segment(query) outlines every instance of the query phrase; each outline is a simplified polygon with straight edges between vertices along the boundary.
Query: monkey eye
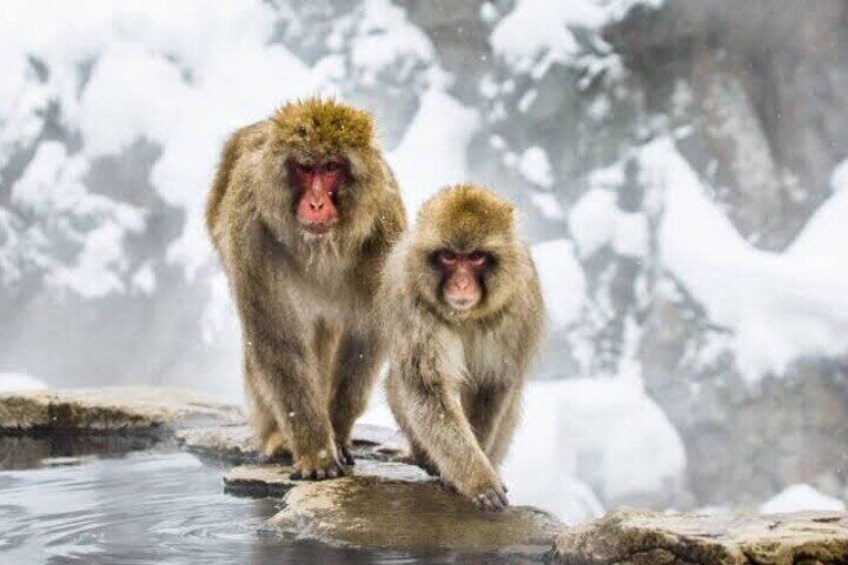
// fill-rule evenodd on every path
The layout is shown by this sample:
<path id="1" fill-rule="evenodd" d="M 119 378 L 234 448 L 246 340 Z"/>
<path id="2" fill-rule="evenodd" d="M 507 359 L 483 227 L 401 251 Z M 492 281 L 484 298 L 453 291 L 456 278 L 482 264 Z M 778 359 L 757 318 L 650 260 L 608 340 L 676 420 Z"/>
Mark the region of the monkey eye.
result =
<path id="1" fill-rule="evenodd" d="M 297 162 L 296 164 L 296 168 L 300 173 L 307 174 L 315 174 L 315 168 L 312 164 Z"/>
<path id="2" fill-rule="evenodd" d="M 480 267 L 484 265 L 488 262 L 489 257 L 485 252 L 479 251 L 475 251 L 469 254 L 468 254 L 467 258 L 470 264 L 475 267 Z"/>
<path id="3" fill-rule="evenodd" d="M 324 164 L 324 169 L 328 172 L 337 172 L 341 171 L 343 167 L 343 163 L 337 160 L 330 160 Z"/>
<path id="4" fill-rule="evenodd" d="M 448 250 L 442 250 L 438 252 L 437 258 L 440 264 L 447 266 L 452 266 L 456 264 L 458 260 L 458 255 L 452 251 Z"/>

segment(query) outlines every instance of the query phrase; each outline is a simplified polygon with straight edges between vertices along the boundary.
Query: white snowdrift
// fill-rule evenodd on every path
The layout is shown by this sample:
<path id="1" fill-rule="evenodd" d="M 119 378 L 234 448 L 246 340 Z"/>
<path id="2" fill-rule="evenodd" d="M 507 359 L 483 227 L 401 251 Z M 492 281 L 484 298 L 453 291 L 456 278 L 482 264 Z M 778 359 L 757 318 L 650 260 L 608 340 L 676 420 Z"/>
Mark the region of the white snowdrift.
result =
<path id="1" fill-rule="evenodd" d="M 49 388 L 44 380 L 35 377 L 27 374 L 8 372 L 0 372 L 0 392 L 18 391 L 27 390 L 39 390 Z"/>
<path id="2" fill-rule="evenodd" d="M 823 494 L 808 484 L 796 484 L 788 487 L 780 493 L 760 506 L 759 511 L 765 514 L 785 513 L 808 510 L 837 511 L 841 512 L 846 510 L 846 504 L 840 500 Z"/>
<path id="3" fill-rule="evenodd" d="M 660 139 L 646 146 L 639 157 L 644 173 L 644 181 L 665 194 L 665 208 L 659 235 L 662 261 L 666 269 L 676 276 L 705 308 L 713 321 L 732 330 L 739 367 L 749 381 L 754 382 L 767 373 L 782 374 L 790 362 L 803 355 L 840 355 L 848 349 L 848 247 L 836 235 L 846 230 L 845 220 L 848 209 L 848 191 L 844 164 L 834 176 L 835 195 L 823 205 L 799 237 L 797 243 L 785 253 L 770 253 L 756 249 L 742 238 L 719 208 L 708 198 L 700 180 L 669 139 Z"/>

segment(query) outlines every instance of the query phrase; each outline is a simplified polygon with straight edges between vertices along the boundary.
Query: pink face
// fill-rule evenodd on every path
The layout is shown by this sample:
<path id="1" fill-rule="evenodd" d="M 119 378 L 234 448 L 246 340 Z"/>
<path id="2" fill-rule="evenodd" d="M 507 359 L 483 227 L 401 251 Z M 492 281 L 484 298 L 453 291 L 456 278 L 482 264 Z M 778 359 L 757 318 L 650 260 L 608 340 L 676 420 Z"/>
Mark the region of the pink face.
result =
<path id="1" fill-rule="evenodd" d="M 348 172 L 347 162 L 340 157 L 316 163 L 302 163 L 293 159 L 288 162 L 289 175 L 297 190 L 295 213 L 298 224 L 304 229 L 311 233 L 319 235 L 327 232 L 338 222 L 338 210 L 337 206 L 338 194 L 343 182 L 347 180 Z"/>
<path id="2" fill-rule="evenodd" d="M 492 259 L 486 252 L 474 251 L 467 253 L 456 252 L 451 250 L 441 250 L 436 253 L 435 259 L 437 266 L 443 274 L 443 291 L 444 299 L 451 308 L 460 311 L 465 311 L 471 309 L 479 303 L 483 295 L 482 275 L 487 268 L 491 266 Z"/>

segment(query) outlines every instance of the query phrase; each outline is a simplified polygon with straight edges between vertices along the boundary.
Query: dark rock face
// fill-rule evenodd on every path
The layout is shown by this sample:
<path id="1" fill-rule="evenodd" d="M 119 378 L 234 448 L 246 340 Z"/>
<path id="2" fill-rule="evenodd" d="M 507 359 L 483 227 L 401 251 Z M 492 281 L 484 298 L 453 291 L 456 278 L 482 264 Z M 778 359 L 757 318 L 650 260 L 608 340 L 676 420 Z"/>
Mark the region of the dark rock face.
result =
<path id="1" fill-rule="evenodd" d="M 717 166 L 711 176 L 720 189 L 714 196 L 727 206 L 727 212 L 739 231 L 762 249 L 781 249 L 790 243 L 811 214 L 830 192 L 828 181 L 834 166 L 844 159 L 848 145 L 848 116 L 841 102 L 841 94 L 848 85 L 848 33 L 846 27 L 848 4 L 841 0 L 818 0 L 804 4 L 788 0 L 733 3 L 720 0 L 671 0 L 660 10 L 635 9 L 628 17 L 605 30 L 604 35 L 636 73 L 658 112 L 669 112 L 659 101 L 667 100 L 677 82 L 690 85 L 694 98 L 696 139 L 690 142 L 692 160 L 702 162 L 704 174 L 709 160 L 715 159 Z"/>
<path id="2" fill-rule="evenodd" d="M 739 516 L 667 515 L 634 510 L 622 510 L 610 514 L 599 520 L 564 531 L 557 539 L 552 560 L 565 565 L 638 564 L 695 565 L 778 565 L 795 563 L 838 564 L 848 561 L 848 515 L 842 513 L 808 512 L 769 516 Z"/>

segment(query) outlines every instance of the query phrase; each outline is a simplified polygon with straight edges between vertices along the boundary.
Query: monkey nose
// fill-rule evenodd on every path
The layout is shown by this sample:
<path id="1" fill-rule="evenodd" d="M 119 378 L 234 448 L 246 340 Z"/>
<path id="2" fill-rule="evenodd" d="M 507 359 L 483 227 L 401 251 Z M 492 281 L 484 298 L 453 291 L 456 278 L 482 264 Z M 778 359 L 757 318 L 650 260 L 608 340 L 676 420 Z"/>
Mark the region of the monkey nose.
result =
<path id="1" fill-rule="evenodd" d="M 323 209 L 325 203 L 320 200 L 316 200 L 318 201 L 310 201 L 309 204 L 311 210 L 314 211 L 319 211 Z"/>

